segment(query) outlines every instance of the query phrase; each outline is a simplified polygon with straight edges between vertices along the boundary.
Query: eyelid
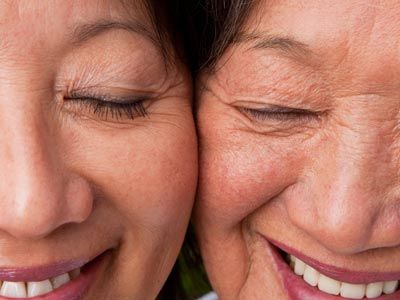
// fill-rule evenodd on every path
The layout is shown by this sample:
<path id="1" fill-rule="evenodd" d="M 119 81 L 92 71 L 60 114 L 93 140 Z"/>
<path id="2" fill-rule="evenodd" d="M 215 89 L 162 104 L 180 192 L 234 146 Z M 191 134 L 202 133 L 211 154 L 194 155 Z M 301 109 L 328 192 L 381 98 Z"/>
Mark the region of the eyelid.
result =
<path id="1" fill-rule="evenodd" d="M 307 109 L 290 107 L 274 105 L 269 105 L 268 107 L 254 108 L 244 108 L 247 109 L 252 110 L 256 110 L 261 112 L 276 113 L 318 113 Z"/>
<path id="2" fill-rule="evenodd" d="M 143 95 L 127 97 L 128 96 L 120 97 L 112 96 L 101 94 L 97 92 L 96 93 L 78 92 L 75 91 L 64 97 L 64 101 L 66 105 L 73 108 L 68 110 L 72 113 L 90 119 L 96 118 L 102 121 L 112 121 L 133 120 L 139 117 L 144 117 L 148 116 L 147 108 L 144 103 L 150 98 Z"/>
<path id="3" fill-rule="evenodd" d="M 294 121 L 292 122 L 301 121 L 305 121 L 318 120 L 324 112 L 300 108 L 285 107 L 285 106 L 270 105 L 267 107 L 253 108 L 240 106 L 239 109 L 241 112 L 259 121 L 273 120 L 280 121 Z"/>
<path id="4" fill-rule="evenodd" d="M 78 90 L 74 90 L 76 91 L 71 91 L 67 97 L 63 98 L 67 100 L 72 99 L 90 100 L 90 99 L 113 103 L 118 104 L 124 104 L 131 103 L 148 100 L 152 97 L 149 95 L 140 94 L 134 95 L 124 95 L 118 96 L 112 95 L 106 92 L 102 93 L 92 91 Z"/>

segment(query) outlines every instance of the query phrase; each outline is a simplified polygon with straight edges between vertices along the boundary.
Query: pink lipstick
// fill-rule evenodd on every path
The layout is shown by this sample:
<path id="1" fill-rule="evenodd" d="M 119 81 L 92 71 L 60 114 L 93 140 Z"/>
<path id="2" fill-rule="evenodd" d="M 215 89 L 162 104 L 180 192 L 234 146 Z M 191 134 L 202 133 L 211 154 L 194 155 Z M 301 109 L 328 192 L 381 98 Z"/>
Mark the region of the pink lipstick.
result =
<path id="1" fill-rule="evenodd" d="M 104 268 L 111 255 L 110 251 L 107 251 L 91 259 L 79 259 L 42 266 L 26 268 L 14 268 L 8 267 L 4 268 L 0 268 L 0 281 L 2 281 L 2 294 L 7 296 L 0 296 L 0 300 L 22 299 L 43 300 L 74 300 L 83 299 L 95 281 L 102 268 Z M 39 295 L 32 292 L 34 287 L 42 286 L 35 283 L 42 282 L 47 283 L 48 292 Z M 8 295 L 4 290 L 7 288 L 12 289 L 18 285 L 19 289 L 15 294 Z M 56 282 L 55 278 L 59 276 L 63 281 Z"/>
<path id="2" fill-rule="evenodd" d="M 351 284 L 362 284 L 366 285 L 370 283 L 390 281 L 397 281 L 400 277 L 400 273 L 396 272 L 359 272 L 328 265 L 315 260 L 294 249 L 287 246 L 278 241 L 267 238 L 261 234 L 268 247 L 272 249 L 273 258 L 279 274 L 290 300 L 330 300 L 351 299 L 343 296 L 338 296 L 329 294 L 320 290 L 321 286 L 315 287 L 306 282 L 301 276 L 296 275 L 284 258 L 285 255 L 289 254 L 301 260 L 306 264 L 314 269 L 321 274 L 341 282 L 341 295 L 343 292 L 343 288 L 346 283 Z M 398 290 L 390 294 L 385 295 L 383 292 L 372 299 L 381 300 L 391 300 L 400 299 L 400 291 Z M 361 296 L 362 299 L 368 299 L 364 293 L 364 297 Z M 280 252 L 284 252 L 284 256 Z"/>
<path id="3" fill-rule="evenodd" d="M 328 265 L 309 257 L 304 254 L 277 241 L 269 239 L 268 240 L 271 244 L 289 254 L 293 255 L 320 272 L 325 275 L 336 280 L 356 284 L 367 283 L 383 281 L 389 281 L 396 280 L 400 279 L 400 272 L 376 272 L 354 271 L 333 266 Z"/>

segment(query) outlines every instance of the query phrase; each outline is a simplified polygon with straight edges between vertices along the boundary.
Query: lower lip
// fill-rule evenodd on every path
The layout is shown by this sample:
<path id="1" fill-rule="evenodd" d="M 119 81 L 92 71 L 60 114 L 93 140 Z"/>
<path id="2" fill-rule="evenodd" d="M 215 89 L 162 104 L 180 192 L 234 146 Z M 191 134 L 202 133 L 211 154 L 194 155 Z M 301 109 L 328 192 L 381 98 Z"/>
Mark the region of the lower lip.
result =
<path id="1" fill-rule="evenodd" d="M 342 297 L 330 295 L 322 292 L 315 287 L 308 285 L 301 277 L 296 275 L 278 252 L 278 248 L 273 245 L 263 236 L 262 236 L 272 250 L 272 254 L 279 271 L 281 273 L 283 282 L 288 294 L 290 300 L 337 300 L 350 299 Z M 380 296 L 375 298 L 369 298 L 371 299 L 380 300 L 400 300 L 400 290 L 392 294 Z M 365 297 L 361 299 L 369 299 Z"/>
<path id="2" fill-rule="evenodd" d="M 110 256 L 110 252 L 105 252 L 81 268 L 81 272 L 79 276 L 68 283 L 58 288 L 47 294 L 41 296 L 29 298 L 17 298 L 1 297 L 0 295 L 0 300 L 27 300 L 25 299 L 34 300 L 79 300 L 83 299 L 84 295 L 88 293 L 89 289 L 93 284 L 96 279 L 98 273 L 105 267 L 106 263 Z"/>

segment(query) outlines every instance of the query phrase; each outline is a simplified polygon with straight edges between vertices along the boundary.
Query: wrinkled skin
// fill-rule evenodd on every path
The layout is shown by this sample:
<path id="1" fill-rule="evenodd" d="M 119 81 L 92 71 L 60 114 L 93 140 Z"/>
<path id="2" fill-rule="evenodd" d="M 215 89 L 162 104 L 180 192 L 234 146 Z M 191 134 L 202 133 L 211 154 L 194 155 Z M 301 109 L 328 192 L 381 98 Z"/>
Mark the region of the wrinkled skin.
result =
<path id="1" fill-rule="evenodd" d="M 90 258 L 109 250 L 111 255 L 98 274 L 85 299 L 154 299 L 168 275 L 178 254 L 188 222 L 194 198 L 197 174 L 197 148 L 191 108 L 191 80 L 187 71 L 172 54 L 171 61 L 165 61 L 148 13 L 139 1 L 56 0 L 48 1 L 25 0 L 21 1 L 0 1 L 0 204 L 2 216 L 0 220 L 0 267 L 34 267 L 72 260 Z M 113 113 L 110 108 L 94 111 L 91 95 L 125 101 L 145 97 L 146 116 L 135 111 L 130 117 L 122 110 Z M 128 30 L 126 26 L 88 33 L 88 24 L 117 22 L 141 24 L 143 30 Z M 173 45 L 166 45 L 172 51 Z"/>
<path id="2" fill-rule="evenodd" d="M 201 150 L 199 199 L 195 209 L 195 223 L 204 260 L 212 285 L 222 299 L 288 299 L 288 295 L 271 254 L 271 244 L 266 240 L 275 240 L 325 264 L 357 271 L 400 271 L 400 191 L 399 187 L 400 127 L 400 84 L 399 79 L 400 6 L 397 1 L 283 1 L 259 1 L 250 14 L 241 31 L 245 38 L 231 46 L 219 61 L 214 71 L 201 74 L 198 92 L 199 103 L 198 118 L 200 132 Z"/>

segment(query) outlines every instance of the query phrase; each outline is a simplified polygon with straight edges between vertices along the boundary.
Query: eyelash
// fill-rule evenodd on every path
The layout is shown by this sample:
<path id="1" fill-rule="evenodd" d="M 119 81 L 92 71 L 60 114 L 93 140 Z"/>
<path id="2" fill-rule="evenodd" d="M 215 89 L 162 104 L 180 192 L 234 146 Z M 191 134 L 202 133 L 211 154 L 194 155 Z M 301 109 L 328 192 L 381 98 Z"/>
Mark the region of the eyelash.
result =
<path id="1" fill-rule="evenodd" d="M 260 121 L 273 120 L 278 121 L 289 122 L 304 121 L 302 122 L 309 121 L 313 121 L 319 118 L 319 113 L 317 112 L 301 109 L 290 108 L 282 107 L 276 107 L 269 109 L 258 109 L 242 108 L 241 110 L 252 117 Z"/>
<path id="2" fill-rule="evenodd" d="M 71 95 L 70 97 L 66 97 L 65 100 L 70 101 L 75 101 L 78 105 L 83 107 L 84 109 L 88 109 L 90 113 L 104 120 L 114 119 L 118 120 L 123 119 L 129 119 L 133 120 L 137 117 L 146 117 L 148 113 L 144 105 L 144 103 L 147 99 L 143 97 L 128 101 L 123 99 L 98 95 Z"/>

